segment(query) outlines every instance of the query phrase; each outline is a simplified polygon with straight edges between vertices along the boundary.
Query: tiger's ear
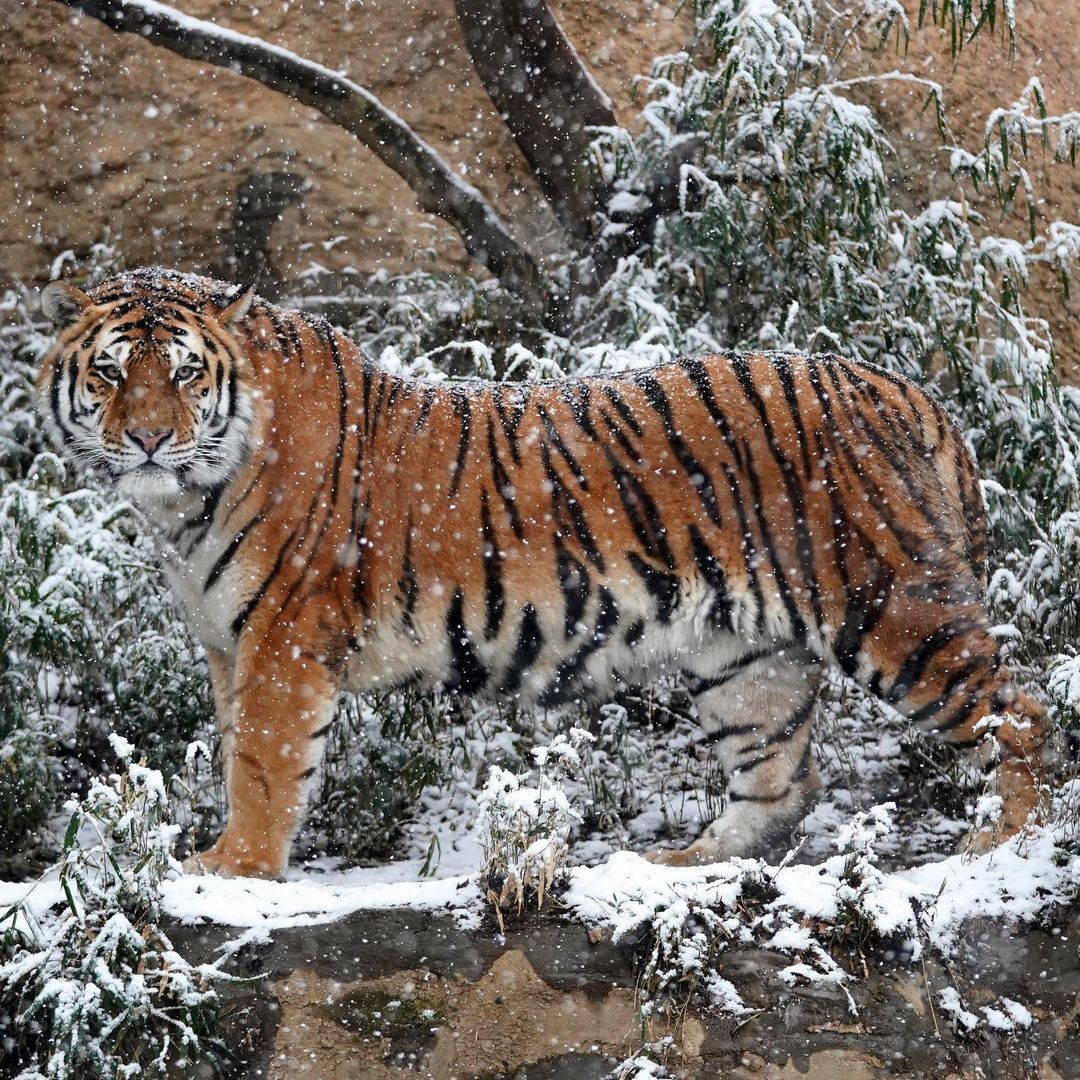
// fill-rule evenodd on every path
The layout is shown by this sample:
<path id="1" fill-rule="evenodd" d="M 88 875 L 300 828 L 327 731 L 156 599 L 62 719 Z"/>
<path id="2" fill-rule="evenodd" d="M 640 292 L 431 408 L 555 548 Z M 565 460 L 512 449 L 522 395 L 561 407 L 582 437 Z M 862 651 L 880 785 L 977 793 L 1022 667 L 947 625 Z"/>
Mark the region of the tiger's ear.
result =
<path id="1" fill-rule="evenodd" d="M 217 320 L 224 326 L 231 326 L 241 321 L 247 314 L 255 298 L 255 286 L 253 285 L 243 290 L 216 315 Z"/>
<path id="2" fill-rule="evenodd" d="M 76 286 L 66 281 L 56 280 L 47 285 L 41 292 L 41 307 L 44 314 L 58 329 L 62 329 L 74 323 L 92 303 L 91 298 Z"/>

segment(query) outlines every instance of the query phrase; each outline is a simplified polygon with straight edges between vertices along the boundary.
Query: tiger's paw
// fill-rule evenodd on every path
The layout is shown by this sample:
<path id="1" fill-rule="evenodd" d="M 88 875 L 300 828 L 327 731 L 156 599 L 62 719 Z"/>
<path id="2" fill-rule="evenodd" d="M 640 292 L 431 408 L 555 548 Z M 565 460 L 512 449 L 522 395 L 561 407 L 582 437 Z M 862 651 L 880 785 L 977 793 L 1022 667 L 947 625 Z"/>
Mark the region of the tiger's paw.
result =
<path id="1" fill-rule="evenodd" d="M 655 849 L 644 853 L 643 857 L 650 863 L 674 867 L 690 867 L 699 866 L 718 861 L 720 856 L 698 842 L 684 849 Z"/>
<path id="2" fill-rule="evenodd" d="M 224 878 L 246 877 L 272 880 L 281 878 L 284 870 L 275 862 L 254 858 L 249 854 L 235 854 L 220 840 L 206 851 L 189 856 L 182 864 L 185 874 L 200 875 L 212 874 Z"/>

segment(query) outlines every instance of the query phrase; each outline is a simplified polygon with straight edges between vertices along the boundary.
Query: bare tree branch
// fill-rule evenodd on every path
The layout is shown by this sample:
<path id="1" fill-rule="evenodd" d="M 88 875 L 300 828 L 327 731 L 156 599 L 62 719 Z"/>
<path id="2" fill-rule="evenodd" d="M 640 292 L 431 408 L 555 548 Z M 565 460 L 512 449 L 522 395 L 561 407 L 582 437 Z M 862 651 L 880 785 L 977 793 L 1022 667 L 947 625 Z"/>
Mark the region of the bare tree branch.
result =
<path id="1" fill-rule="evenodd" d="M 591 138 L 589 126 L 612 126 L 616 123 L 610 100 L 597 85 L 577 55 L 545 0 L 454 0 L 468 50 L 483 85 L 508 126 L 560 222 L 578 246 L 590 236 L 592 211 L 601 199 L 585 161 Z"/>
<path id="2" fill-rule="evenodd" d="M 187 15 L 155 0 L 58 0 L 98 20 L 116 32 L 128 32 L 192 60 L 205 62 L 240 73 L 315 109 L 337 125 L 350 132 L 409 184 L 423 210 L 444 218 L 458 231 L 469 254 L 492 272 L 507 289 L 541 311 L 549 307 L 550 296 L 545 278 L 535 261 L 511 236 L 508 229 L 477 189 L 462 180 L 432 148 L 369 91 L 339 73 L 269 43 Z"/>

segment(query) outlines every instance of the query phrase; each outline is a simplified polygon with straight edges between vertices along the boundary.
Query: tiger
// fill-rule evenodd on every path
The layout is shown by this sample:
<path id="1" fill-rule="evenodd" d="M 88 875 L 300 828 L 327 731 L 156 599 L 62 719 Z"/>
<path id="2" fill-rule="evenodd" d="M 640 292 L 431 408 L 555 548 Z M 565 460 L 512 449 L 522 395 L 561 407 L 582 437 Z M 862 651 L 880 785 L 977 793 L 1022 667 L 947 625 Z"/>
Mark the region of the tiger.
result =
<path id="1" fill-rule="evenodd" d="M 617 373 L 521 382 L 411 378 L 379 367 L 341 331 L 317 315 L 277 307 L 240 286 L 158 267 L 124 272 L 86 291 L 60 280 L 43 289 L 42 308 L 57 330 L 37 377 L 46 425 L 76 462 L 92 466 L 139 509 L 156 541 L 165 575 L 207 659 L 220 734 L 229 815 L 215 843 L 195 858 L 205 872 L 258 878 L 284 875 L 340 693 L 421 687 L 545 708 L 600 699 L 668 673 L 682 680 L 707 745 L 727 777 L 722 809 L 688 848 L 650 853 L 656 861 L 685 866 L 756 854 L 791 833 L 822 787 L 810 744 L 814 705 L 823 673 L 830 664 L 925 731 L 966 752 L 992 777 L 1002 808 L 990 844 L 1037 819 L 1047 727 L 1045 708 L 1017 687 L 1003 663 L 986 611 L 987 526 L 977 468 L 961 434 L 938 403 L 903 376 L 837 355 L 755 351 L 696 356 Z"/>

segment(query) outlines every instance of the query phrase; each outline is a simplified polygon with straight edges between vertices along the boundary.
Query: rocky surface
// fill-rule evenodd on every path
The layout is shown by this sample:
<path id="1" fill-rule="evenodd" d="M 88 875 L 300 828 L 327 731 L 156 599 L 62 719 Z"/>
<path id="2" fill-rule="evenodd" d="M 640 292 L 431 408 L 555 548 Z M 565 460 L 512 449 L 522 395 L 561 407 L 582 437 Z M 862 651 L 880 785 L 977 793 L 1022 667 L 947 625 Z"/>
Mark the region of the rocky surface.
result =
<path id="1" fill-rule="evenodd" d="M 950 962 L 903 963 L 881 948 L 836 952 L 858 977 L 849 984 L 858 1016 L 841 989 L 787 985 L 776 975 L 791 959 L 761 949 L 728 953 L 722 969 L 754 1012 L 740 1018 L 689 1010 L 665 1022 L 642 1020 L 635 991 L 634 947 L 617 947 L 554 915 L 529 917 L 500 937 L 493 924 L 471 931 L 459 930 L 450 916 L 401 911 L 358 913 L 333 924 L 275 932 L 271 943 L 249 947 L 239 956 L 238 970 L 254 979 L 225 990 L 231 999 L 229 1041 L 241 1048 L 237 1076 L 290 1077 L 457 1080 L 598 1080 L 650 1038 L 674 1037 L 665 1063 L 675 1076 L 691 1080 L 731 1077 L 735 1080 L 917 1078 L 1063 1080 L 1080 1076 L 1080 920 L 1061 933 L 1020 932 L 990 925 L 972 927 L 961 955 Z M 1017 1034 L 994 1033 L 983 1024 L 972 1036 L 958 1036 L 930 997 L 947 986 L 958 986 L 972 1011 L 1005 995 L 1026 1004 L 1035 1018 L 1031 1030 Z M 177 928 L 172 936 L 186 953 L 207 958 L 230 934 L 220 928 Z"/>

